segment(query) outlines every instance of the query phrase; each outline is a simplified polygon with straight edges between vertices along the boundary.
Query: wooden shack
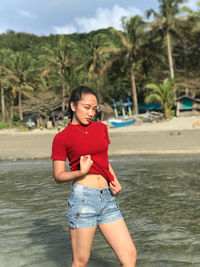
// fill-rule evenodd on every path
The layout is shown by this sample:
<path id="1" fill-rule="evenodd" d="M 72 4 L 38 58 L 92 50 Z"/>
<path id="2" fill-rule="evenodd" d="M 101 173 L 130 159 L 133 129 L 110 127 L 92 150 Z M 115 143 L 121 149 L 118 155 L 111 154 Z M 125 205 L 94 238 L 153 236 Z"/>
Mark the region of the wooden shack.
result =
<path id="1" fill-rule="evenodd" d="M 177 117 L 184 116 L 200 115 L 200 99 L 199 99 L 184 95 L 185 96 L 181 96 L 176 99 L 176 115 Z"/>
<path id="2" fill-rule="evenodd" d="M 66 110 L 62 112 L 62 101 L 60 97 L 52 92 L 40 92 L 32 98 L 28 99 L 23 103 L 22 107 L 24 119 L 23 120 L 24 123 L 30 119 L 35 122 L 35 124 L 38 128 L 43 127 L 51 128 L 61 126 L 66 126 L 68 119 L 67 120 L 68 114 L 67 109 L 69 100 L 69 96 L 65 98 Z M 113 113 L 113 109 L 109 104 L 105 103 L 101 103 L 98 111 L 96 115 L 96 120 L 99 121 L 107 120 Z M 16 111 L 18 112 L 18 107 L 16 107 Z"/>
<path id="3" fill-rule="evenodd" d="M 55 126 L 55 117 L 57 116 L 59 117 L 61 113 L 65 116 L 65 112 L 62 112 L 62 102 L 61 98 L 52 92 L 41 92 L 39 93 L 33 97 L 24 101 L 22 105 L 23 115 L 24 117 L 23 122 L 25 122 L 30 119 L 34 121 L 38 128 L 41 126 L 43 127 L 47 127 L 51 128 L 49 123 L 48 122 L 52 121 L 52 126 Z M 68 103 L 69 99 L 70 98 L 66 98 L 64 103 Z M 16 109 L 18 112 L 18 107 Z M 53 118 L 52 116 L 53 113 Z"/>

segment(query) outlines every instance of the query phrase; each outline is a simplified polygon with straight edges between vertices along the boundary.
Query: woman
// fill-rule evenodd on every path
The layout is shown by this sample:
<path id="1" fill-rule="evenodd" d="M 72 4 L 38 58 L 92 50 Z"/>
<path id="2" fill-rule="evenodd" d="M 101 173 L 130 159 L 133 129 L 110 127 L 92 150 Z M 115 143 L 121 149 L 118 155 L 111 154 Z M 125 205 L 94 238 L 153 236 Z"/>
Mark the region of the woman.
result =
<path id="1" fill-rule="evenodd" d="M 92 122 L 98 106 L 97 98 L 93 90 L 84 86 L 80 86 L 73 91 L 69 103 L 69 112 L 71 115 L 71 123 L 62 131 L 56 135 L 53 142 L 52 153 L 54 178 L 57 183 L 67 182 L 73 180 L 72 189 L 68 202 L 67 212 L 67 216 L 71 239 L 72 249 L 73 254 L 72 267 L 79 267 L 86 266 L 89 260 L 92 243 L 97 226 L 116 254 L 123 267 L 131 267 L 135 266 L 136 258 L 136 250 L 124 220 L 115 199 L 113 195 L 122 190 L 121 186 L 108 160 L 108 146 L 110 142 L 106 125 L 99 122 Z M 65 167 L 66 158 L 68 158 L 71 171 L 66 172 Z"/>

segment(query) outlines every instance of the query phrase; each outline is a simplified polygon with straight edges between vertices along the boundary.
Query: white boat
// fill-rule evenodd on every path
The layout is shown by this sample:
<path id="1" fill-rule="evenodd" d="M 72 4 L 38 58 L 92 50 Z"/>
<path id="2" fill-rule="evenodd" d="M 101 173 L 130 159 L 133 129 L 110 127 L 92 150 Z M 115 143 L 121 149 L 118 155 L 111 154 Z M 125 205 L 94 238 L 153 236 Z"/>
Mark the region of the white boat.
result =
<path id="1" fill-rule="evenodd" d="M 108 121 L 112 126 L 116 128 L 121 127 L 122 127 L 134 124 L 135 123 L 135 119 L 133 118 L 112 118 L 114 119 L 109 119 Z"/>

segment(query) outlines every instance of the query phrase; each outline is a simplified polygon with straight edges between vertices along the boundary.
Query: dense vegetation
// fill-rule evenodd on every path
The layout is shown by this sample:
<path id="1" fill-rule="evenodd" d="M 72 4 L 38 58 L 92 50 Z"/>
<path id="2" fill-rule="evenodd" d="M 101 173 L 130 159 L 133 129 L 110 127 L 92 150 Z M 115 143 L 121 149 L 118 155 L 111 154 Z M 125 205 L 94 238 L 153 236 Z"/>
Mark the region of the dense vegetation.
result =
<path id="1" fill-rule="evenodd" d="M 170 103 L 170 107 L 173 106 L 172 100 L 177 96 L 185 94 L 195 97 L 200 97 L 200 2 L 198 2 L 199 11 L 194 12 L 186 8 L 179 8 L 183 0 L 159 0 L 159 13 L 149 9 L 146 14 L 151 20 L 137 16 L 122 19 L 123 31 L 118 31 L 112 28 L 103 29 L 84 34 L 37 36 L 25 33 L 19 33 L 9 30 L 4 34 L 0 34 L 0 78 L 1 100 L 1 121 L 22 120 L 24 110 L 33 107 L 33 99 L 38 99 L 38 104 L 47 113 L 51 108 L 49 102 L 62 101 L 62 110 L 66 109 L 66 100 L 72 89 L 81 84 L 87 85 L 95 89 L 100 101 L 112 104 L 112 99 L 120 100 L 128 97 L 132 100 L 135 112 L 138 113 L 138 104 L 142 104 L 153 92 L 157 84 L 162 84 L 167 78 L 172 80 L 171 84 L 174 90 L 170 89 L 169 99 L 165 98 L 165 101 Z M 164 106 L 163 99 L 156 98 Z M 148 85 L 154 83 L 154 87 Z"/>

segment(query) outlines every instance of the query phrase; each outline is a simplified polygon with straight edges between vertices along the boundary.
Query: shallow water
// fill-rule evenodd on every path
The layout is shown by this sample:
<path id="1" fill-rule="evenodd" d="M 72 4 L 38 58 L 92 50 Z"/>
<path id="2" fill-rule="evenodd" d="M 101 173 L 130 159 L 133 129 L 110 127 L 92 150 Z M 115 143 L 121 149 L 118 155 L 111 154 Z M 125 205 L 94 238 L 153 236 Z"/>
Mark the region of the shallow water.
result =
<path id="1" fill-rule="evenodd" d="M 138 254 L 137 266 L 158 267 L 172 267 L 200 266 L 200 189 L 199 181 L 200 177 L 200 156 L 190 156 L 129 156 L 111 157 L 111 162 L 123 187 L 123 191 L 117 196 L 119 204 L 137 248 Z M 71 254 L 69 235 L 65 220 L 65 210 L 70 188 L 70 183 L 56 185 L 53 180 L 50 160 L 29 160 L 31 161 L 0 162 L 0 202 L 1 206 L 0 213 L 0 267 L 35 266 L 39 267 L 70 266 Z M 119 266 L 116 257 L 99 232 L 97 230 L 88 267 Z"/>

